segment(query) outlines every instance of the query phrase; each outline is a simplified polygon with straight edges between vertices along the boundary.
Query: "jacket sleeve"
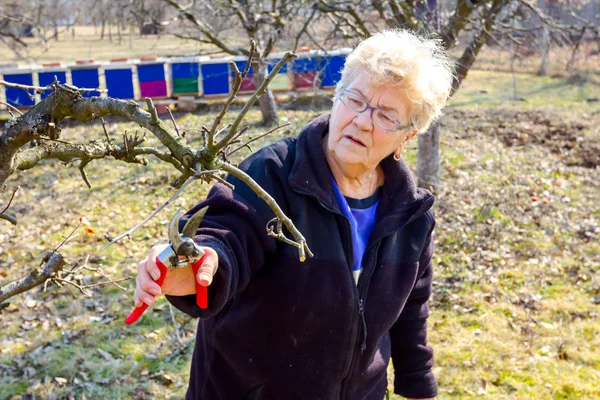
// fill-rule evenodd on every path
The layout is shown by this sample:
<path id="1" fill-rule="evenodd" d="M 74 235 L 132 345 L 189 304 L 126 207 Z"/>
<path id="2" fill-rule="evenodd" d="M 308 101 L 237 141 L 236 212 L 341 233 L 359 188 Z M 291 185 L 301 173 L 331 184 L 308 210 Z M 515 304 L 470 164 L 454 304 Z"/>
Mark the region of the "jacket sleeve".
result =
<path id="1" fill-rule="evenodd" d="M 195 295 L 181 296 L 165 296 L 176 308 L 193 317 L 208 318 L 217 314 L 238 294 L 246 288 L 251 278 L 265 263 L 275 250 L 276 240 L 266 234 L 267 222 L 276 216 L 266 203 L 255 194 L 246 184 L 234 177 L 228 176 L 227 181 L 235 186 L 234 191 L 220 183 L 215 184 L 204 201 L 195 206 L 186 213 L 187 218 L 203 206 L 209 207 L 194 239 L 200 245 L 212 248 L 217 252 L 219 259 L 218 269 L 208 290 L 208 309 L 200 309 L 195 303 Z M 285 213 L 286 212 L 285 199 L 283 192 L 285 187 L 278 160 L 266 159 L 256 154 L 239 166 L 276 200 Z"/>
<path id="2" fill-rule="evenodd" d="M 390 334 L 392 350 L 392 358 L 394 369 L 394 393 L 409 398 L 428 398 L 437 396 L 437 382 L 431 370 L 434 360 L 432 347 L 427 346 L 427 319 L 429 315 L 429 308 L 428 301 L 432 292 L 432 270 L 433 240 L 432 227 L 428 235 L 419 260 L 419 275 L 402 312 L 396 322 L 390 330 Z"/>

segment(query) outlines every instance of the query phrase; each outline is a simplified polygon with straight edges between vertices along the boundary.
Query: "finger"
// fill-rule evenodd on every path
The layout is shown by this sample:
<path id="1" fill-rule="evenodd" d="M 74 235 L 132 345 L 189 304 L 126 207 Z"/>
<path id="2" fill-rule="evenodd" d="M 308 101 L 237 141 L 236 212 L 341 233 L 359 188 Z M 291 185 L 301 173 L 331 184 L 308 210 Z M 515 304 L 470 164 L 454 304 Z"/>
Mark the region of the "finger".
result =
<path id="1" fill-rule="evenodd" d="M 138 276 L 142 276 L 145 278 L 143 279 L 148 279 L 157 280 L 160 276 L 160 271 L 156 265 L 156 264 L 151 261 L 150 260 L 150 255 L 149 258 L 146 260 L 139 262 L 137 268 L 138 272 Z M 151 264 L 154 264 L 156 270 L 155 272 L 152 267 Z M 158 277 L 155 278 L 154 275 L 156 275 L 156 271 L 157 271 L 158 271 Z M 153 273 L 150 272 L 152 269 Z"/>
<path id="2" fill-rule="evenodd" d="M 211 284 L 218 267 L 218 257 L 217 253 L 213 249 L 204 247 L 203 249 L 205 252 L 205 257 L 201 265 L 198 270 L 196 278 L 200 284 L 204 286 L 208 286 Z"/>
<path id="3" fill-rule="evenodd" d="M 135 292 L 134 297 L 134 302 L 136 307 L 140 306 L 144 303 L 150 306 L 154 303 L 156 297 L 138 288 Z"/>
<path id="4" fill-rule="evenodd" d="M 145 270 L 146 270 L 148 274 L 153 280 L 157 280 L 161 277 L 161 273 L 156 263 L 156 259 L 159 253 L 154 252 L 154 247 L 150 252 L 148 256 L 148 258 L 145 262 Z"/>
<path id="5" fill-rule="evenodd" d="M 140 289 L 141 292 L 149 293 L 150 295 L 155 296 L 161 294 L 161 289 L 159 285 L 146 273 L 140 273 L 136 278 L 136 289 Z"/>

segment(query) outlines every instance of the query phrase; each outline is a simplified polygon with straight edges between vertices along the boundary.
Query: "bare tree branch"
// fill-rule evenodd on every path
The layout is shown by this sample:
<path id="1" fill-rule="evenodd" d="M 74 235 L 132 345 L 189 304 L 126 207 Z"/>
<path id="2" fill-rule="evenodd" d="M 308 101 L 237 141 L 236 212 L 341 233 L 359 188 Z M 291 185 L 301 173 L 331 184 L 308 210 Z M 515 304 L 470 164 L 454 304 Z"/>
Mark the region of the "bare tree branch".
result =
<path id="1" fill-rule="evenodd" d="M 265 91 L 268 85 L 285 63 L 287 63 L 290 59 L 297 58 L 297 55 L 290 52 L 286 52 L 279 62 L 274 66 L 272 71 L 269 75 L 263 82 L 263 83 L 247 101 L 241 111 L 237 116 L 227 134 L 219 143 L 215 145 L 215 149 L 218 150 L 222 149 L 235 135 L 242 120 L 256 101 Z"/>
<path id="2" fill-rule="evenodd" d="M 223 170 L 238 178 L 248 185 L 263 201 L 265 201 L 274 212 L 278 220 L 282 222 L 293 236 L 296 240 L 295 242 L 286 240 L 286 243 L 291 244 L 298 248 L 300 261 L 304 261 L 306 257 L 306 252 L 311 257 L 313 257 L 313 253 L 309 249 L 305 239 L 292 222 L 284 213 L 274 199 L 249 176 L 244 172 L 233 166 L 227 163 L 222 163 L 221 166 Z"/>
<path id="3" fill-rule="evenodd" d="M 345 7 L 337 7 L 326 3 L 322 1 L 320 1 L 315 4 L 316 9 L 324 13 L 334 13 L 338 12 L 345 13 L 349 14 L 353 19 L 353 23 L 349 20 L 346 21 L 359 35 L 365 38 L 371 36 L 370 31 L 366 27 L 363 21 L 356 11 L 350 4 Z"/>
<path id="4" fill-rule="evenodd" d="M 62 269 L 66 265 L 66 261 L 60 253 L 54 252 L 48 252 L 42 261 L 39 267 L 30 272 L 27 276 L 21 279 L 11 282 L 4 286 L 0 287 L 0 303 L 18 294 L 28 291 L 35 287 L 40 285 L 50 278 L 53 274 Z"/>
<path id="5" fill-rule="evenodd" d="M 228 146 L 232 144 L 243 118 L 282 66 L 297 55 L 287 52 L 247 102 L 232 124 L 219 129 L 220 122 L 228 108 L 222 110 L 214 124 L 208 136 L 214 141 L 200 150 L 194 149 L 172 128 L 160 120 L 152 102 L 147 99 L 148 111 L 144 111 L 136 102 L 100 97 L 83 98 L 79 89 L 57 83 L 52 84 L 53 95 L 47 97 L 24 114 L 7 122 L 0 138 L 0 186 L 15 171 L 33 168 L 43 159 L 56 159 L 65 162 L 80 160 L 79 170 L 86 185 L 91 186 L 85 172 L 86 165 L 93 160 L 108 157 L 128 162 L 146 163 L 142 155 L 152 155 L 175 166 L 182 173 L 174 184 L 182 186 L 173 196 L 134 227 L 116 238 L 110 239 L 106 247 L 129 235 L 171 203 L 196 179 L 223 181 L 216 173 L 223 171 L 233 174 L 255 189 L 260 197 L 271 198 L 250 177 L 225 161 Z M 61 121 L 67 117 L 83 121 L 101 118 L 107 115 L 116 115 L 135 122 L 152 133 L 169 151 L 164 151 L 151 147 L 138 147 L 145 139 L 123 133 L 123 142 L 118 144 L 111 141 L 103 124 L 104 138 L 85 143 L 70 143 L 59 139 Z M 40 271 L 35 270 L 26 277 L 1 287 L 0 302 L 52 279 L 58 285 L 71 284 L 83 293 L 87 293 L 85 286 L 57 272 L 65 265 L 64 258 L 56 252 L 70 238 L 72 233 L 45 260 Z M 291 243 L 298 248 L 300 258 L 304 260 L 307 254 L 312 255 L 303 237 L 272 199 L 267 203 L 296 240 L 291 242 L 280 231 L 277 235 L 284 243 Z M 249 61 L 244 72 L 236 71 L 238 83 L 229 98 L 234 99 L 242 79 L 249 72 Z M 46 140 L 33 147 L 23 149 L 24 145 L 38 139 Z M 216 145 L 214 140 L 219 132 L 226 132 Z M 272 234 L 273 230 L 267 230 L 267 234 Z"/>

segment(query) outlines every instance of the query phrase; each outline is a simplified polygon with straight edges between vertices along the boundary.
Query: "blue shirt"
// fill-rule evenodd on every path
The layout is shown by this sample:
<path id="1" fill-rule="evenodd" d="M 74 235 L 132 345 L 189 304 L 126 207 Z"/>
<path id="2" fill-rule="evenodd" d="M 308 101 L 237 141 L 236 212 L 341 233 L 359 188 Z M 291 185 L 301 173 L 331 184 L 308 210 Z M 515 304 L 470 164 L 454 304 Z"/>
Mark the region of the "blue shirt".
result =
<path id="1" fill-rule="evenodd" d="M 362 267 L 363 258 L 369 238 L 375 223 L 376 213 L 381 195 L 381 186 L 373 195 L 363 199 L 356 199 L 343 196 L 333 177 L 330 175 L 335 195 L 342 214 L 349 220 L 351 228 L 353 252 L 353 260 L 352 273 L 357 284 L 363 268 Z"/>

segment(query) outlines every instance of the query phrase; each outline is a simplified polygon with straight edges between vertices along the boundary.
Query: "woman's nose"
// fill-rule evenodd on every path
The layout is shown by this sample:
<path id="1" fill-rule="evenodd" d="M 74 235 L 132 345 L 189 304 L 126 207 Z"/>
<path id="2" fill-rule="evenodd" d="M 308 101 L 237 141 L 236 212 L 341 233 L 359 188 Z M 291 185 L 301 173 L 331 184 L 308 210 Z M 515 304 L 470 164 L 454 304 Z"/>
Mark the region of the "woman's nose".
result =
<path id="1" fill-rule="evenodd" d="M 371 114 L 372 110 L 367 108 L 367 109 L 362 112 L 356 114 L 356 115 L 353 121 L 361 130 L 372 130 L 373 128 L 373 122 L 371 116 Z"/>

